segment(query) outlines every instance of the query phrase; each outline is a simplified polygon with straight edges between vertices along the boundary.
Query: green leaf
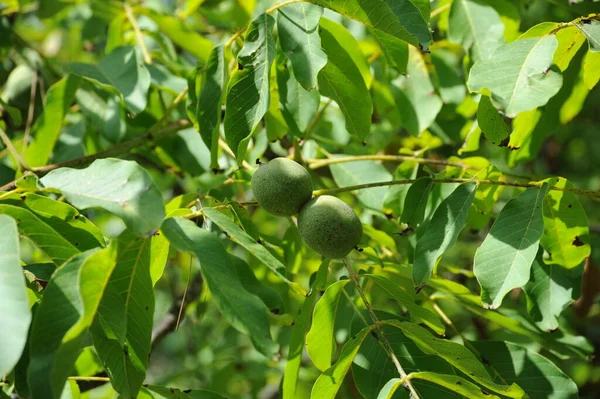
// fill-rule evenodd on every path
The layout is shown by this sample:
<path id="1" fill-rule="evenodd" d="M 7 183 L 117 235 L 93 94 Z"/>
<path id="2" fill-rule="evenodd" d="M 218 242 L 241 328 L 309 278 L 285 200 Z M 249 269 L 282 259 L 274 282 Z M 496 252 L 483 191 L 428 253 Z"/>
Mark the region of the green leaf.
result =
<path id="1" fill-rule="evenodd" d="M 297 80 L 292 70 L 287 67 L 287 64 L 277 68 L 277 79 L 280 102 L 279 106 L 283 117 L 293 134 L 299 137 L 303 137 L 306 130 L 310 125 L 318 110 L 320 99 L 320 93 L 316 90 L 306 91 Z"/>
<path id="2" fill-rule="evenodd" d="M 371 274 L 364 274 L 360 276 L 371 280 L 388 295 L 395 299 L 399 304 L 407 309 L 411 320 L 416 323 L 422 323 L 426 325 L 439 335 L 443 335 L 445 332 L 445 328 L 440 319 L 437 315 L 428 309 L 416 304 L 414 298 L 414 294 L 410 294 L 401 287 L 385 277 Z"/>
<path id="3" fill-rule="evenodd" d="M 222 106 L 224 91 L 227 79 L 227 68 L 225 64 L 224 45 L 218 45 L 213 48 L 208 59 L 206 67 L 206 76 L 198 99 L 195 113 L 197 118 L 199 131 L 203 141 L 210 150 L 211 156 L 211 169 L 219 169 L 218 158 L 218 153 L 219 127 L 221 122 Z"/>
<path id="4" fill-rule="evenodd" d="M 590 52 L 600 52 L 600 21 L 593 19 L 585 19 L 585 18 L 580 21 L 576 22 L 575 25 L 579 30 L 581 30 L 588 40 Z"/>
<path id="5" fill-rule="evenodd" d="M 488 96 L 481 96 L 481 97 L 477 111 L 477 122 L 484 135 L 488 141 L 497 146 L 503 146 L 508 145 L 509 132 L 505 122 L 502 116 L 494 106 Z"/>
<path id="6" fill-rule="evenodd" d="M 0 298 L 0 314 L 2 314 L 2 322 L 0 326 L 0 366 L 0 375 L 3 376 L 9 373 L 18 362 L 26 343 L 31 317 L 31 313 L 28 296 L 25 287 L 25 280 L 19 258 L 19 235 L 16 222 L 10 216 L 0 215 L 0 253 Z"/>
<path id="7" fill-rule="evenodd" d="M 82 81 L 79 88 L 76 93 L 76 100 L 79 105 L 84 116 L 109 140 L 114 143 L 120 142 L 126 133 L 127 129 L 124 110 L 121 106 L 119 97 L 117 95 L 97 89 L 93 84 L 87 81 Z"/>
<path id="8" fill-rule="evenodd" d="M 581 264 L 591 253 L 590 240 L 587 216 L 576 195 L 570 192 L 550 190 L 545 198 L 543 207 L 544 223 L 544 233 L 540 242 L 542 246 L 548 253 L 550 257 L 545 263 L 559 265 L 566 268 L 573 268 Z M 573 188 L 572 184 L 564 178 L 554 178 L 545 180 L 550 185 L 561 188 Z"/>
<path id="9" fill-rule="evenodd" d="M 321 43 L 328 58 L 327 63 L 318 76 L 319 90 L 322 95 L 330 98 L 337 103 L 344 116 L 346 129 L 350 134 L 364 140 L 369 133 L 371 126 L 371 116 L 373 112 L 371 97 L 360 70 L 350 55 L 331 30 L 329 26 L 336 26 L 331 23 L 325 23 L 322 19 L 320 29 Z"/>
<path id="10" fill-rule="evenodd" d="M 600 54 L 588 51 L 585 56 L 583 66 L 583 79 L 586 86 L 590 90 L 594 88 L 600 79 Z"/>
<path id="11" fill-rule="evenodd" d="M 270 333 L 266 307 L 259 297 L 248 292 L 241 282 L 223 246 L 216 235 L 198 227 L 194 222 L 179 218 L 169 218 L 163 223 L 162 230 L 173 246 L 180 251 L 191 252 L 199 259 L 203 275 L 217 305 L 223 314 L 232 325 L 241 332 L 249 335 L 254 345 L 261 353 L 270 358 L 274 355 L 277 345 L 272 341 Z"/>
<path id="12" fill-rule="evenodd" d="M 13 124 L 18 126 L 21 125 L 22 121 L 21 113 L 19 109 L 10 105 L 1 98 L 0 99 L 0 111 L 6 111 L 8 114 L 13 123 Z M 0 115 L 2 115 L 1 112 Z"/>
<path id="13" fill-rule="evenodd" d="M 80 284 L 79 275 L 82 265 L 94 251 L 89 251 L 84 253 L 76 255 L 55 271 L 47 286 L 34 318 L 31 329 L 30 350 L 30 361 L 28 369 L 28 379 L 33 398 L 60 398 L 67 378 L 72 372 L 76 360 L 84 345 L 85 334 L 80 334 L 69 339 L 65 339 L 66 333 L 82 318 L 83 308 L 82 299 L 80 295 Z"/>
<path id="14" fill-rule="evenodd" d="M 378 30 L 372 30 L 372 34 L 379 42 L 382 51 L 385 55 L 388 62 L 393 66 L 397 68 L 398 72 L 403 73 L 407 73 L 407 66 L 409 55 L 409 45 L 404 41 L 400 40 L 393 36 Z"/>
<path id="15" fill-rule="evenodd" d="M 404 201 L 402 216 L 401 216 L 400 221 L 407 224 L 412 231 L 406 231 L 407 234 L 413 231 L 417 226 L 423 222 L 426 208 L 428 203 L 430 193 L 434 183 L 430 177 L 422 177 L 410 185 Z"/>
<path id="16" fill-rule="evenodd" d="M 524 286 L 529 281 L 531 265 L 536 255 L 543 232 L 544 224 L 542 213 L 542 209 L 544 198 L 548 190 L 548 186 L 545 182 L 540 188 L 529 188 L 511 200 L 505 205 L 482 244 L 476 251 L 473 269 L 481 287 L 481 296 L 484 307 L 493 309 L 498 308 L 501 304 L 504 297 L 510 290 Z"/>
<path id="17" fill-rule="evenodd" d="M 209 39 L 187 28 L 181 20 L 172 16 L 162 15 L 153 11 L 147 7 L 141 7 L 141 10 L 158 25 L 159 30 L 171 39 L 175 43 L 182 48 L 202 61 L 208 62 L 209 55 L 214 45 Z"/>
<path id="18" fill-rule="evenodd" d="M 574 57 L 585 41 L 585 37 L 582 32 L 574 27 L 570 27 L 562 29 L 555 33 L 559 44 L 554 55 L 554 62 L 563 72 L 568 67 L 570 62 Z"/>
<path id="19" fill-rule="evenodd" d="M 477 61 L 471 70 L 467 83 L 470 90 L 474 92 L 481 92 L 485 89 L 490 90 L 493 103 L 499 108 L 503 110 L 508 117 L 514 117 L 518 114 L 546 104 L 560 89 L 562 85 L 562 76 L 559 72 L 552 70 L 554 53 L 558 45 L 558 41 L 554 35 L 533 38 L 520 39 L 512 43 L 501 46 L 491 54 L 490 59 Z"/>
<path id="20" fill-rule="evenodd" d="M 236 156 L 239 165 L 243 161 L 247 148 L 248 141 L 257 128 L 262 118 L 266 113 L 269 107 L 270 83 L 270 75 L 271 65 L 275 57 L 275 44 L 272 34 L 274 20 L 269 14 L 263 14 L 253 20 L 247 30 L 244 46 L 237 55 L 238 71 L 234 74 L 229 83 L 226 102 L 227 106 L 224 123 L 226 140 Z"/>
<path id="21" fill-rule="evenodd" d="M 428 354 L 434 354 L 440 357 L 474 381 L 489 389 L 502 395 L 514 398 L 522 398 L 525 396 L 523 391 L 514 383 L 509 386 L 505 382 L 495 383 L 490 376 L 484 366 L 475 356 L 475 355 L 464 346 L 452 341 L 436 338 L 424 328 L 409 322 L 402 322 L 395 320 L 385 320 L 381 324 L 387 324 L 401 329 L 404 334 L 419 346 L 422 351 Z"/>
<path id="22" fill-rule="evenodd" d="M 0 214 L 4 214 L 10 216 L 16 220 L 19 230 L 19 234 L 32 240 L 41 251 L 51 259 L 56 265 L 60 265 L 73 256 L 80 252 L 77 247 L 62 236 L 61 232 L 46 223 L 34 213 L 28 209 L 14 205 L 8 201 L 4 201 L 0 206 Z"/>
<path id="23" fill-rule="evenodd" d="M 68 75 L 49 87 L 47 94 L 43 112 L 32 127 L 32 134 L 34 141 L 27 147 L 25 159 L 29 166 L 34 167 L 45 166 L 50 158 L 62 128 L 63 120 L 71 105 L 80 82 L 80 78 L 73 75 Z"/>
<path id="24" fill-rule="evenodd" d="M 340 187 L 358 185 L 373 182 L 388 181 L 392 181 L 392 176 L 382 164 L 372 161 L 366 160 L 363 161 L 339 163 L 330 165 L 330 169 L 336 184 Z M 377 187 L 358 191 L 357 195 L 360 201 L 367 207 L 373 210 L 382 211 L 385 196 L 389 187 Z"/>
<path id="25" fill-rule="evenodd" d="M 293 72 L 301 86 L 308 91 L 316 87 L 317 83 L 317 75 L 327 62 L 327 57 L 321 48 L 321 40 L 318 32 L 319 22 L 324 11 L 321 7 L 308 3 L 297 3 L 288 5 L 278 10 L 277 27 L 281 47 L 286 57 L 290 60 Z"/>
<path id="26" fill-rule="evenodd" d="M 409 379 L 414 385 L 416 380 L 421 380 L 430 382 L 436 385 L 447 389 L 460 395 L 460 397 L 484 399 L 498 398 L 499 397 L 484 391 L 478 386 L 461 377 L 454 375 L 449 375 L 424 371 L 422 372 L 414 372 L 409 374 Z M 377 399 L 392 399 L 395 392 L 401 385 L 402 380 L 398 378 L 394 378 L 389 381 L 380 392 Z"/>
<path id="27" fill-rule="evenodd" d="M 94 346 L 111 380 L 112 387 L 124 397 L 135 398 L 145 377 L 150 351 L 154 309 L 154 297 L 150 272 L 150 239 L 137 237 L 126 231 L 117 238 L 117 262 L 108 281 L 93 324 L 91 329 Z"/>
<path id="28" fill-rule="evenodd" d="M 411 4 L 409 0 L 388 0 L 384 1 L 376 0 L 348 0 L 344 1 L 320 0 L 315 0 L 314 3 L 337 12 L 340 14 L 360 22 L 369 27 L 377 29 L 416 46 L 420 44 L 424 47 L 428 47 L 428 43 L 431 38 L 430 33 L 427 35 L 421 25 L 413 26 L 409 27 L 415 20 L 420 22 L 423 18 L 411 14 L 415 11 L 420 12 Z"/>
<path id="29" fill-rule="evenodd" d="M 456 188 L 438 207 L 433 215 L 424 232 L 417 242 L 414 259 L 413 271 L 412 276 L 415 287 L 419 290 L 429 278 L 443 253 L 450 248 L 456 243 L 459 233 L 465 226 L 467 216 L 475 195 L 477 187 L 475 183 L 463 183 Z"/>
<path id="30" fill-rule="evenodd" d="M 60 190 L 70 203 L 77 208 L 84 209 L 95 207 L 100 207 L 120 217 L 133 232 L 139 235 L 149 235 L 158 229 L 165 215 L 162 195 L 155 185 L 149 173 L 135 162 L 109 158 L 94 161 L 91 165 L 84 169 L 60 168 L 52 171 L 39 181 L 47 188 Z"/>
<path id="31" fill-rule="evenodd" d="M 288 349 L 288 353 L 282 385 L 282 399 L 294 398 L 295 396 L 299 372 L 301 366 L 305 337 L 310 325 L 312 315 L 315 305 L 320 287 L 326 283 L 328 268 L 330 261 L 326 258 L 320 266 L 311 288 L 310 295 L 305 299 L 300 308 L 294 322 L 290 336 L 290 341 Z"/>
<path id="32" fill-rule="evenodd" d="M 313 363 L 318 369 L 323 371 L 331 367 L 332 358 L 335 348 L 334 327 L 337 309 L 342 292 L 350 280 L 340 280 L 330 285 L 319 300 L 314 308 L 311 327 L 306 336 L 306 349 Z"/>
<path id="33" fill-rule="evenodd" d="M 175 75 L 164 66 L 159 64 L 146 65 L 150 74 L 152 85 L 159 88 L 161 90 L 167 91 L 174 95 L 178 95 L 186 89 L 187 85 L 186 79 Z"/>
<path id="34" fill-rule="evenodd" d="M 162 276 L 165 267 L 167 262 L 170 248 L 170 243 L 162 233 L 158 232 L 151 237 L 150 254 L 151 263 L 150 264 L 150 273 L 153 286 L 155 285 Z"/>
<path id="35" fill-rule="evenodd" d="M 158 386 L 156 385 L 150 385 L 146 388 L 150 391 L 159 395 L 160 396 L 153 395 L 154 398 L 159 399 L 226 399 L 226 398 L 214 392 L 206 390 L 187 390 L 183 391 L 179 389 Z"/>
<path id="36" fill-rule="evenodd" d="M 281 273 L 286 269 L 284 265 L 262 245 L 258 243 L 250 236 L 239 227 L 229 218 L 217 210 L 210 208 L 204 208 L 204 215 L 210 219 L 225 232 L 228 234 L 231 239 L 243 247 L 259 260 L 265 264 L 274 274 L 287 284 L 288 284 L 293 291 L 300 295 L 306 295 L 306 291 L 297 283 L 291 281 Z"/>
<path id="37" fill-rule="evenodd" d="M 361 345 L 370 332 L 375 329 L 375 325 L 367 326 L 357 334 L 352 336 L 345 344 L 336 363 L 323 372 L 318 378 L 313 386 L 311 393 L 311 399 L 334 399 L 341 386 L 346 375 Z"/>
<path id="38" fill-rule="evenodd" d="M 250 293 L 259 297 L 265 304 L 270 311 L 275 314 L 283 314 L 285 311 L 285 303 L 277 291 L 269 286 L 261 283 L 257 278 L 251 268 L 245 261 L 238 257 L 231 255 L 229 258 L 231 263 L 234 268 L 243 287 Z"/>
<path id="39" fill-rule="evenodd" d="M 441 100 L 435 93 L 424 58 L 419 51 L 413 47 L 409 47 L 409 58 L 406 76 L 400 76 L 392 82 L 391 88 L 395 98 L 397 107 L 401 115 L 403 127 L 412 135 L 417 136 L 431 126 L 434 122 L 443 105 Z"/>
<path id="40" fill-rule="evenodd" d="M 559 266 L 551 264 L 544 264 L 542 260 L 535 260 L 532 264 L 531 274 L 529 282 L 525 285 L 524 290 L 527 296 L 527 306 L 529 315 L 539 328 L 545 331 L 551 332 L 559 328 L 558 317 L 569 304 L 574 301 L 575 290 L 577 282 L 570 279 L 565 269 Z"/>
<path id="41" fill-rule="evenodd" d="M 471 56 L 474 61 L 487 60 L 496 49 L 505 43 L 503 34 L 505 28 L 498 13 L 491 5 L 479 0 L 456 0 L 452 2 L 449 17 L 449 28 L 448 37 L 452 42 L 461 44 L 465 50 L 471 50 Z"/>
<path id="42" fill-rule="evenodd" d="M 471 343 L 486 361 L 488 369 L 493 373 L 498 372 L 497 380 L 519 384 L 531 399 L 577 399 L 578 391 L 576 384 L 552 362 L 546 358 L 521 346 L 512 343 L 487 341 L 478 341 Z"/>
<path id="43" fill-rule="evenodd" d="M 75 63 L 70 66 L 72 72 L 85 78 L 100 86 L 102 88 L 120 96 L 132 114 L 137 114 L 141 112 L 146 108 L 148 91 L 150 86 L 151 80 L 150 74 L 148 70 L 144 65 L 142 56 L 136 48 L 124 46 L 115 49 L 103 58 L 98 65 L 79 63 Z"/>

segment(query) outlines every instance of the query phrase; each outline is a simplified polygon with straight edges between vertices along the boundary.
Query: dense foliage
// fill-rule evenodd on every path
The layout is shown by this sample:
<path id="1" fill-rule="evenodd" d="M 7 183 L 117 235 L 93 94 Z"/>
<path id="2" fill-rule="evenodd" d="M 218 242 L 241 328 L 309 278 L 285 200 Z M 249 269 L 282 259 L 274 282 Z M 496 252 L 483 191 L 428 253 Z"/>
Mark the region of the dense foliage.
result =
<path id="1" fill-rule="evenodd" d="M 592 0 L 142 0 L 0 0 L 0 397 L 44 399 L 63 398 L 491 398 L 593 398 L 600 389 L 600 365 L 593 355 L 600 347 L 599 293 L 600 105 L 600 3 Z M 261 185 L 259 207 L 250 185 L 258 165 L 278 157 L 289 157 L 307 169 L 298 173 L 305 186 L 296 193 Z M 332 244 L 322 228 L 336 224 L 338 212 L 348 217 Z M 263 175 L 295 190 L 295 181 L 265 168 Z M 341 259 L 324 259 L 310 248 L 336 256 L 353 250 Z"/>

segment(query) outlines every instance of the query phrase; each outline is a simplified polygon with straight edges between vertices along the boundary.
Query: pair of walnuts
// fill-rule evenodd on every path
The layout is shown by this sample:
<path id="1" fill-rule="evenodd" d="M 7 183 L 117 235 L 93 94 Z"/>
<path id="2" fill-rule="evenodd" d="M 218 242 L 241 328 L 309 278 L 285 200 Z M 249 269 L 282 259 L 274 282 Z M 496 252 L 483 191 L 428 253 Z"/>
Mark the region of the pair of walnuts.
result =
<path id="1" fill-rule="evenodd" d="M 312 199 L 312 182 L 309 172 L 298 163 L 286 158 L 275 158 L 266 164 L 262 164 L 252 177 L 252 189 L 255 199 L 262 208 L 273 215 L 282 216 L 290 216 L 298 214 L 298 228 L 304 243 L 316 252 L 327 258 L 341 258 L 347 255 L 358 243 L 362 235 L 362 224 L 350 206 L 338 198 L 327 195 L 322 195 Z"/>
<path id="2" fill-rule="evenodd" d="M 298 227 L 301 236 L 306 245 L 321 255 L 328 258 L 341 258 L 347 255 L 360 241 L 362 234 L 362 224 L 352 208 L 343 201 L 333 196 L 323 195 L 312 198 L 312 180 L 307 170 L 299 164 L 287 158 L 275 158 L 266 164 L 262 164 L 252 177 L 251 183 L 254 196 L 260 206 L 268 212 L 278 216 L 289 216 L 298 214 Z"/>

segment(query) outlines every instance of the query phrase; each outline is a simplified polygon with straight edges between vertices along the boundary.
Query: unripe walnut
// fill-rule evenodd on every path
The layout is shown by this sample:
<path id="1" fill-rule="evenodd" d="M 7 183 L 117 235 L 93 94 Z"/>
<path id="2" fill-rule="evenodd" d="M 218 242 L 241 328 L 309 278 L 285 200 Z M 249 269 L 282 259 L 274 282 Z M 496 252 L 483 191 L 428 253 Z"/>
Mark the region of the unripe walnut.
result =
<path id="1" fill-rule="evenodd" d="M 252 177 L 251 183 L 254 196 L 261 207 L 271 214 L 279 216 L 289 216 L 297 214 L 305 203 L 312 197 L 312 181 L 310 176 L 306 169 L 296 162 L 286 158 L 276 158 L 265 164 L 261 165 Z"/>
<path id="2" fill-rule="evenodd" d="M 321 255 L 328 258 L 341 258 L 347 255 L 359 242 L 362 235 L 362 225 L 358 217 L 350 206 L 343 201 L 333 196 L 323 195 L 314 198 L 305 204 L 300 213 L 298 219 L 299 232 L 306 245 Z"/>

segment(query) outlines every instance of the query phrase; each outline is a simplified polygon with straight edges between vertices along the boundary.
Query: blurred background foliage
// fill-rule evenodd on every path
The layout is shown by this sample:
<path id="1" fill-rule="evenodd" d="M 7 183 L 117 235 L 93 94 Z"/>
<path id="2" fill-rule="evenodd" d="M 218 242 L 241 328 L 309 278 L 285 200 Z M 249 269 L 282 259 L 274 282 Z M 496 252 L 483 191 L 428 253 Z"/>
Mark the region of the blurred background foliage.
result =
<path id="1" fill-rule="evenodd" d="M 331 154 L 359 155 L 400 154 L 445 159 L 458 155 L 483 158 L 504 172 L 537 180 L 553 176 L 564 176 L 580 189 L 600 190 L 600 91 L 582 89 L 580 71 L 588 45 L 584 43 L 564 75 L 563 89 L 545 106 L 542 120 L 529 142 L 516 149 L 494 146 L 482 137 L 470 137 L 477 104 L 465 88 L 465 74 L 471 61 L 461 46 L 448 41 L 448 0 L 431 1 L 433 42 L 430 55 L 418 56 L 423 64 L 409 64 L 408 78 L 391 68 L 374 39 L 363 25 L 326 10 L 325 17 L 344 25 L 356 41 L 372 77 L 370 89 L 374 104 L 371 132 L 365 143 L 346 132 L 343 114 L 335 104 L 321 98 L 322 112 L 302 146 L 302 158 L 312 160 Z M 220 174 L 211 171 L 209 150 L 190 124 L 174 124 L 188 119 L 184 104 L 171 111 L 167 108 L 195 76 L 197 68 L 202 69 L 212 44 L 226 42 L 234 33 L 244 29 L 253 18 L 274 4 L 274 0 L 148 0 L 131 4 L 152 64 L 147 66 L 151 80 L 146 107 L 134 116 L 121 106 L 116 95 L 87 81 L 81 82 L 66 113 L 49 162 L 60 162 L 100 151 L 143 135 L 169 111 L 177 133 L 119 155 L 133 159 L 148 169 L 168 200 L 184 193 L 208 193 L 218 200 L 251 201 L 248 170 L 238 169 L 235 160 L 224 150 L 219 155 Z M 124 5 L 118 1 L 0 0 L 0 96 L 5 106 L 0 124 L 20 149 L 33 121 L 41 115 L 48 88 L 62 78 L 75 63 L 98 63 L 119 46 L 135 46 L 142 51 Z M 237 332 L 224 320 L 206 290 L 189 291 L 187 312 L 177 332 L 166 335 L 152 352 L 147 381 L 162 386 L 207 388 L 233 398 L 277 398 L 285 363 L 266 359 L 253 348 L 248 337 Z M 402 230 L 396 220 L 401 213 L 402 187 L 339 196 L 362 210 L 361 219 L 374 228 L 365 230 L 364 245 L 378 248 L 379 255 L 407 253 L 411 246 L 408 238 L 395 234 Z M 600 285 L 600 209 L 596 198 L 579 197 L 590 222 L 592 253 L 589 263 L 587 303 L 577 303 L 562 314 L 560 322 L 564 329 L 587 338 L 596 353 L 600 345 L 600 308 L 595 295 Z M 506 12 L 501 14 L 507 42 L 532 26 L 545 21 L 566 22 L 599 10 L 600 3 L 582 0 L 502 0 Z M 320 258 L 303 246 L 293 223 L 254 208 L 250 215 L 267 247 L 287 264 L 305 287 Z M 350 163 L 312 170 L 313 177 L 321 188 L 412 177 L 414 164 L 388 162 L 381 164 Z M 289 132 L 276 99 L 272 96 L 270 109 L 246 156 L 246 162 L 288 155 L 298 139 Z M 155 323 L 159 323 L 182 296 L 200 268 L 188 255 L 172 253 L 162 279 L 156 285 Z M 445 255 L 438 274 L 478 291 L 469 267 L 490 219 L 470 221 L 457 245 Z M 250 265 L 259 279 L 276 289 L 285 307 L 272 315 L 276 339 L 285 352 L 290 336 L 288 315 L 296 315 L 300 303 L 255 259 L 226 240 L 232 253 Z M 473 315 L 459 304 L 443 306 L 445 311 L 466 338 L 516 341 L 537 351 L 541 345 Z M 600 390 L 600 363 L 579 358 L 559 357 L 545 353 L 578 384 L 581 397 L 594 398 Z M 306 398 L 320 372 L 306 358 L 301 369 L 296 398 Z M 339 305 L 337 339 L 341 343 L 348 337 L 353 310 L 347 301 Z M 97 210 L 92 216 L 107 236 L 116 236 L 124 228 L 119 220 Z M 76 363 L 79 375 L 93 375 L 102 368 L 89 347 Z M 6 149 L 0 150 L 0 186 L 14 180 L 17 172 Z M 526 297 L 516 294 L 505 300 L 506 313 L 517 319 L 526 313 Z M 107 385 L 82 393 L 85 398 L 112 398 L 115 394 Z M 494 207 L 498 211 L 517 191 L 506 187 Z M 338 397 L 360 397 L 350 380 L 343 387 Z M 24 257 L 34 263 L 39 257 L 32 245 Z M 19 111 L 21 118 L 10 115 L 11 106 Z M 341 264 L 333 264 L 334 271 L 340 272 Z M 426 130 L 414 125 L 426 122 Z M 231 50 L 240 51 L 236 41 Z"/>

